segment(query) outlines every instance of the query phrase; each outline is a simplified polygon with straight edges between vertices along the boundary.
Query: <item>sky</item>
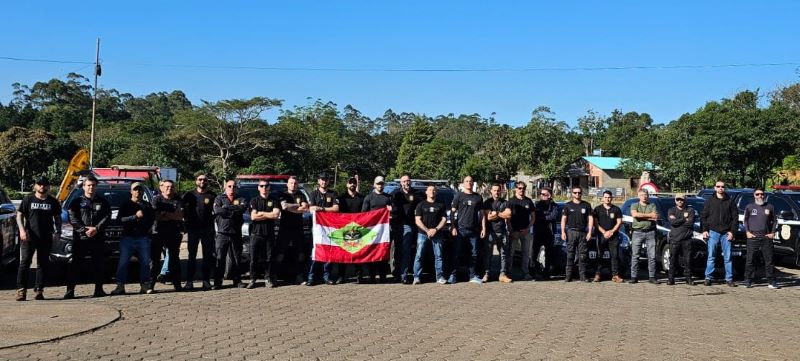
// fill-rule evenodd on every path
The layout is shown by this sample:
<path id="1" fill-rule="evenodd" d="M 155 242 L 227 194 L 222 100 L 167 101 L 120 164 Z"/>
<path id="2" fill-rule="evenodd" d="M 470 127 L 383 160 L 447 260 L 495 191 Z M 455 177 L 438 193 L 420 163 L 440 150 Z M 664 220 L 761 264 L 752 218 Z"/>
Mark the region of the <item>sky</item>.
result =
<path id="1" fill-rule="evenodd" d="M 318 99 L 353 106 L 369 117 L 381 116 L 386 109 L 431 115 L 477 113 L 517 127 L 526 124 L 536 106 L 549 106 L 558 119 L 571 124 L 591 110 L 606 116 L 616 109 L 650 114 L 657 123 L 666 123 L 699 108 L 709 101 L 733 97 L 738 91 L 759 89 L 762 94 L 800 80 L 800 49 L 797 45 L 800 1 L 558 1 L 546 2 L 524 1 L 156 1 L 112 2 L 16 1 L 3 4 L 3 30 L 0 36 L 0 102 L 7 104 L 12 98 L 12 82 L 30 85 L 75 72 L 91 77 L 92 64 L 13 61 L 6 58 L 94 62 L 96 38 L 101 38 L 102 75 L 98 86 L 142 96 L 153 92 L 183 90 L 193 103 L 259 96 L 283 99 L 286 110 Z M 266 117 L 274 122 L 275 111 Z"/>

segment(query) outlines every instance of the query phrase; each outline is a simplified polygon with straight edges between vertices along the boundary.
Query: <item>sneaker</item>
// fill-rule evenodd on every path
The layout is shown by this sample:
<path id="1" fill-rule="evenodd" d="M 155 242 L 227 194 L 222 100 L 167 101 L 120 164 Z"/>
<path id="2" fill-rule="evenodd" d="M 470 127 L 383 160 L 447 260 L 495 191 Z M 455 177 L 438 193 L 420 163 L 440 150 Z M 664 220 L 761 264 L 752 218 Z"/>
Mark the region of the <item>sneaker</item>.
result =
<path id="1" fill-rule="evenodd" d="M 118 284 L 114 290 L 112 290 L 110 294 L 113 296 L 119 295 L 123 295 L 126 293 L 125 288 L 123 284 Z"/>
<path id="2" fill-rule="evenodd" d="M 592 281 L 596 283 L 601 282 L 601 277 L 600 273 L 596 273 Z"/>
<path id="3" fill-rule="evenodd" d="M 748 279 L 749 280 L 745 280 L 744 285 L 748 289 L 753 287 L 752 281 Z"/>
<path id="4" fill-rule="evenodd" d="M 189 291 L 193 290 L 193 282 L 187 281 L 183 287 L 184 290 Z"/>
<path id="5" fill-rule="evenodd" d="M 705 279 L 703 283 L 704 283 L 705 286 L 710 286 L 712 285 L 712 281 L 709 279 Z"/>
<path id="6" fill-rule="evenodd" d="M 737 287 L 737 285 L 733 282 L 735 281 L 729 280 L 727 281 L 726 282 L 727 286 L 730 287 Z"/>
<path id="7" fill-rule="evenodd" d="M 412 285 L 417 285 L 422 283 L 420 279 L 420 278 L 415 277 L 413 280 Z"/>
<path id="8" fill-rule="evenodd" d="M 202 284 L 202 288 L 201 288 L 203 291 L 207 291 L 211 289 L 212 287 L 211 283 L 208 281 L 203 281 Z"/>
<path id="9" fill-rule="evenodd" d="M 68 289 L 65 293 L 63 297 L 63 299 L 67 300 L 70 299 L 74 299 L 75 297 L 74 290 L 72 289 Z"/>
<path id="10" fill-rule="evenodd" d="M 275 287 L 275 283 L 269 278 L 265 279 L 265 287 L 268 288 L 273 288 Z"/>
<path id="11" fill-rule="evenodd" d="M 306 286 L 310 287 L 315 285 L 313 281 L 311 280 L 307 280 L 309 281 L 305 281 L 301 283 L 302 286 Z"/>
<path id="12" fill-rule="evenodd" d="M 324 282 L 328 285 L 335 285 L 337 284 L 336 281 L 328 279 Z"/>
<path id="13" fill-rule="evenodd" d="M 500 274 L 499 278 L 499 282 L 504 283 L 510 283 L 514 281 L 505 274 Z"/>
<path id="14" fill-rule="evenodd" d="M 43 300 L 45 299 L 43 295 L 43 290 L 37 290 L 36 292 L 35 290 L 35 295 L 34 299 L 37 300 Z"/>
<path id="15" fill-rule="evenodd" d="M 144 292 L 147 294 L 151 294 L 155 293 L 155 290 L 153 288 L 149 288 Z"/>
<path id="16" fill-rule="evenodd" d="M 655 278 L 649 278 L 648 282 L 652 284 L 657 285 L 661 283 Z"/>
<path id="17" fill-rule="evenodd" d="M 612 277 L 612 281 L 615 283 L 624 283 L 624 279 L 622 279 L 619 275 L 615 275 Z"/>
<path id="18" fill-rule="evenodd" d="M 774 282 L 770 282 L 768 286 L 769 289 L 781 289 L 781 286 Z"/>
<path id="19" fill-rule="evenodd" d="M 482 283 L 488 283 L 489 281 L 489 275 L 488 273 L 484 275 L 482 279 L 481 278 Z"/>
<path id="20" fill-rule="evenodd" d="M 443 285 L 447 284 L 449 282 L 443 278 L 439 278 L 438 280 L 437 278 L 437 283 Z"/>
<path id="21" fill-rule="evenodd" d="M 483 283 L 482 279 L 476 276 L 475 276 L 471 278 L 469 282 L 472 283 L 479 284 Z"/>
<path id="22" fill-rule="evenodd" d="M 447 283 L 452 284 L 458 283 L 457 282 L 455 275 L 452 275 L 448 278 Z"/>
<path id="23" fill-rule="evenodd" d="M 675 285 L 675 280 L 673 278 L 669 278 L 671 279 L 668 279 L 667 285 L 671 286 Z"/>
<path id="24" fill-rule="evenodd" d="M 26 299 L 26 289 L 18 289 L 16 293 L 16 301 L 25 301 Z"/>
<path id="25" fill-rule="evenodd" d="M 253 281 L 249 282 L 246 287 L 248 289 L 252 289 L 256 288 L 256 283 L 253 279 Z"/>
<path id="26" fill-rule="evenodd" d="M 638 283 L 638 279 L 636 278 L 632 278 L 627 282 L 630 284 L 636 284 Z"/>

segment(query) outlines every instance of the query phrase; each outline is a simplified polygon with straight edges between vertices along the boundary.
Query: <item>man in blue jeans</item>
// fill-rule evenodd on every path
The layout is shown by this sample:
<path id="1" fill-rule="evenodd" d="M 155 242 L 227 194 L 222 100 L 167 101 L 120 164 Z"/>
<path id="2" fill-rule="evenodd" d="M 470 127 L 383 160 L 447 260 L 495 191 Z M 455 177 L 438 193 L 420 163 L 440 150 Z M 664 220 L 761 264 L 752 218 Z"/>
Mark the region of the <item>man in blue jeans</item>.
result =
<path id="1" fill-rule="evenodd" d="M 725 277 L 726 284 L 730 287 L 737 287 L 733 281 L 733 270 L 731 258 L 731 245 L 734 235 L 738 228 L 738 211 L 734 202 L 725 191 L 725 183 L 718 180 L 715 184 L 715 194 L 705 202 L 701 215 L 701 227 L 703 238 L 707 240 L 708 254 L 704 285 L 711 286 L 713 273 L 715 269 L 715 258 L 717 247 L 721 247 L 724 261 Z"/>
<path id="2" fill-rule="evenodd" d="M 391 195 L 392 203 L 392 220 L 391 218 L 394 247 L 394 277 L 400 279 L 403 284 L 407 284 L 411 283 L 408 277 L 408 272 L 411 267 L 413 242 L 416 237 L 417 230 L 414 213 L 417 205 L 424 197 L 420 195 L 410 187 L 410 178 L 407 174 L 400 177 L 400 188 L 393 191 Z"/>
<path id="3" fill-rule="evenodd" d="M 117 286 L 110 295 L 125 295 L 125 284 L 127 280 L 128 268 L 131 256 L 135 253 L 139 261 L 140 269 L 140 293 L 152 293 L 151 285 L 151 278 L 149 265 L 150 261 L 150 234 L 154 221 L 154 212 L 151 205 L 143 200 L 143 184 L 135 181 L 131 186 L 131 199 L 121 206 L 118 216 L 123 227 L 120 243 L 120 257 L 116 275 Z"/>
<path id="4" fill-rule="evenodd" d="M 478 284 L 482 283 L 482 279 L 476 275 L 476 266 L 478 258 L 478 242 L 486 236 L 484 229 L 481 229 L 481 210 L 483 201 L 481 196 L 473 192 L 472 188 L 474 182 L 472 176 L 466 176 L 463 181 L 462 190 L 456 194 L 452 202 L 451 213 L 452 236 L 456 238 L 453 248 L 451 270 L 450 276 L 448 282 L 452 284 L 456 283 L 456 277 L 458 269 L 461 264 L 462 256 L 464 247 L 469 247 L 470 257 L 468 261 L 469 277 L 469 282 Z"/>
<path id="5" fill-rule="evenodd" d="M 417 248 L 414 263 L 414 274 L 413 285 L 421 284 L 422 260 L 426 243 L 431 240 L 433 246 L 434 260 L 434 266 L 436 275 L 437 283 L 442 284 L 446 284 L 447 282 L 444 277 L 442 255 L 442 240 L 440 232 L 446 225 L 446 213 L 444 205 L 435 201 L 436 195 L 436 189 L 434 185 L 428 185 L 426 189 L 426 199 L 418 204 L 415 210 L 415 223 L 419 230 L 417 238 Z"/>

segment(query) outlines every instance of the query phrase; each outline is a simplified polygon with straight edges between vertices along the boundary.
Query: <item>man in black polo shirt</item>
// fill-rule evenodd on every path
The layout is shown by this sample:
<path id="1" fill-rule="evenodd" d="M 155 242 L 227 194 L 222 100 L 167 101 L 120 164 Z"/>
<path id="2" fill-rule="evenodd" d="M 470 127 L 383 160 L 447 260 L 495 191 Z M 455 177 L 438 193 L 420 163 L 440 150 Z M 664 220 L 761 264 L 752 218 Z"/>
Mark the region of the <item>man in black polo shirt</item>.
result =
<path id="1" fill-rule="evenodd" d="M 582 200 L 582 189 L 579 187 L 573 187 L 572 192 L 572 200 L 564 205 L 561 222 L 561 237 L 567 244 L 566 276 L 565 281 L 571 283 L 574 266 L 575 254 L 577 248 L 578 256 L 578 261 L 579 277 L 582 282 L 589 282 L 586 276 L 587 258 L 587 243 L 591 238 L 594 220 L 592 214 L 591 205 L 587 202 Z"/>
<path id="2" fill-rule="evenodd" d="M 400 177 L 400 188 L 393 191 L 391 195 L 392 203 L 392 226 L 394 237 L 394 274 L 395 278 L 399 278 L 405 284 L 411 283 L 408 278 L 409 271 L 411 271 L 413 257 L 412 250 L 416 236 L 417 228 L 414 213 L 417 205 L 424 197 L 410 187 L 410 178 L 407 174 Z"/>
<path id="3" fill-rule="evenodd" d="M 282 194 L 280 199 L 281 205 L 281 216 L 279 221 L 278 246 L 280 247 L 283 260 L 286 264 L 289 277 L 295 278 L 295 283 L 302 283 L 304 266 L 306 258 L 305 250 L 307 246 L 303 230 L 303 214 L 310 209 L 307 198 L 299 189 L 296 177 L 292 176 L 287 181 L 287 191 Z"/>
<path id="4" fill-rule="evenodd" d="M 593 213 L 598 238 L 598 252 L 607 247 L 609 249 L 611 266 L 612 280 L 616 283 L 624 282 L 619 271 L 619 230 L 622 225 L 622 214 L 621 209 L 612 203 L 613 195 L 611 191 L 605 190 L 602 195 L 602 204 L 594 208 Z M 600 270 L 602 261 L 599 260 L 597 269 L 593 281 L 596 282 L 601 282 Z M 602 260 L 602 256 L 598 258 Z"/>
<path id="5" fill-rule="evenodd" d="M 243 214 L 248 210 L 248 205 L 242 197 L 237 193 L 238 188 L 234 180 L 229 180 L 225 182 L 224 193 L 215 198 L 213 206 L 213 213 L 215 217 L 216 233 L 215 241 L 216 251 L 216 266 L 213 289 L 222 289 L 223 278 L 229 251 L 232 255 L 232 278 L 234 287 L 240 287 L 241 274 L 239 265 L 241 260 Z"/>
<path id="6" fill-rule="evenodd" d="M 364 198 L 357 190 L 358 186 L 358 180 L 352 176 L 347 182 L 347 191 L 339 196 L 339 209 L 341 213 L 356 213 L 360 212 Z M 345 264 L 338 264 L 336 275 L 339 282 L 343 283 L 347 281 Z M 362 283 L 362 278 L 364 266 L 360 265 L 354 265 L 357 275 L 357 282 Z"/>
<path id="7" fill-rule="evenodd" d="M 391 203 L 391 197 L 383 191 L 384 183 L 384 176 L 377 176 L 373 181 L 374 190 L 365 197 L 361 210 L 363 212 L 384 208 L 388 209 L 391 213 L 392 208 Z M 369 264 L 370 274 L 370 282 L 374 282 L 375 273 L 377 272 L 381 283 L 386 282 L 386 277 L 388 265 L 384 262 L 374 262 Z"/>
<path id="8" fill-rule="evenodd" d="M 414 264 L 414 285 L 421 284 L 422 260 L 426 243 L 431 242 L 433 246 L 435 276 L 438 284 L 448 284 L 444 277 L 442 250 L 442 231 L 446 224 L 446 209 L 444 205 L 435 201 L 436 195 L 436 188 L 433 184 L 426 187 L 426 199 L 418 204 L 415 210 L 415 221 L 419 230 L 417 238 L 417 247 Z"/>
<path id="9" fill-rule="evenodd" d="M 318 188 L 313 191 L 309 197 L 309 209 L 312 213 L 319 212 L 339 212 L 339 202 L 336 193 L 328 189 L 328 177 L 325 173 L 318 175 Z M 313 286 L 315 283 L 315 273 L 321 264 L 311 259 L 306 282 L 304 284 L 307 286 Z M 330 270 L 332 265 L 329 263 L 325 263 L 323 269 L 323 281 L 329 285 L 336 285 L 335 281 L 330 276 Z"/>
<path id="10" fill-rule="evenodd" d="M 43 291 L 45 283 L 45 277 L 49 264 L 49 256 L 53 241 L 60 236 L 62 227 L 61 212 L 61 206 L 55 198 L 47 193 L 50 185 L 48 179 L 42 177 L 36 181 L 35 192 L 24 197 L 17 212 L 16 218 L 19 232 L 20 244 L 20 257 L 17 278 L 17 301 L 25 301 L 28 284 L 28 276 L 34 250 L 37 254 L 37 268 L 34 289 L 36 300 L 44 300 Z"/>
<path id="11" fill-rule="evenodd" d="M 258 184 L 258 190 L 259 194 L 250 201 L 249 209 L 251 220 L 250 245 L 250 272 L 251 278 L 247 288 L 252 289 L 256 287 L 256 280 L 258 273 L 257 265 L 263 264 L 263 268 L 266 288 L 270 288 L 274 287 L 275 282 L 272 270 L 273 262 L 273 251 L 275 248 L 275 220 L 279 218 L 280 214 L 280 201 L 270 197 L 270 185 L 267 180 L 261 179 Z"/>
<path id="12" fill-rule="evenodd" d="M 500 255 L 500 272 L 498 280 L 503 283 L 509 283 L 513 280 L 507 276 L 511 273 L 508 264 L 512 256 L 507 228 L 507 221 L 511 216 L 511 210 L 506 206 L 506 202 L 501 196 L 501 185 L 497 183 L 493 183 L 490 189 L 491 197 L 486 199 L 483 203 L 483 210 L 482 227 L 488 236 L 488 240 L 484 249 L 484 259 L 485 271 L 482 282 L 488 282 L 493 248 L 492 245 L 495 245 Z"/>
<path id="13" fill-rule="evenodd" d="M 93 297 L 102 297 L 107 295 L 102 288 L 104 276 L 105 250 L 105 231 L 111 219 L 111 209 L 109 201 L 95 192 L 98 181 L 95 176 L 89 175 L 82 183 L 83 194 L 72 201 L 68 206 L 70 222 L 73 228 L 73 235 L 74 239 L 72 253 L 72 261 L 67 266 L 67 279 L 66 283 L 67 289 L 63 299 L 71 299 L 75 298 L 74 291 L 87 252 L 91 257 L 93 276 L 95 285 Z"/>
<path id="14" fill-rule="evenodd" d="M 182 240 L 183 217 L 182 202 L 177 196 L 174 191 L 174 182 L 171 180 L 165 180 L 161 182 L 161 193 L 152 200 L 153 209 L 155 213 L 155 224 L 156 234 L 153 235 L 153 239 L 151 251 L 151 258 L 152 266 L 151 271 L 152 279 L 155 279 L 161 268 L 160 259 L 162 248 L 165 248 L 168 254 L 168 266 L 174 288 L 177 291 L 182 291 L 180 259 L 179 255 L 180 251 L 180 244 Z M 155 282 L 151 282 L 151 289 L 155 287 Z"/>
<path id="15" fill-rule="evenodd" d="M 506 208 L 511 209 L 511 216 L 508 223 L 510 230 L 511 248 L 513 251 L 513 243 L 519 239 L 522 250 L 522 262 L 521 266 L 524 281 L 533 279 L 530 273 L 530 264 L 532 249 L 532 241 L 531 228 L 534 224 L 536 215 L 535 206 L 532 200 L 525 195 L 527 185 L 522 181 L 516 183 L 514 196 L 506 202 Z M 509 257 L 508 267 L 508 271 L 512 273 L 513 267 L 513 257 Z"/>
<path id="16" fill-rule="evenodd" d="M 746 206 L 744 217 L 744 223 L 747 239 L 747 249 L 745 275 L 745 287 L 751 288 L 754 280 L 755 270 L 753 259 L 757 251 L 760 251 L 764 259 L 765 271 L 765 277 L 769 283 L 768 288 L 773 289 L 779 289 L 780 287 L 775 281 L 774 275 L 773 256 L 773 244 L 775 221 L 775 213 L 773 205 L 765 201 L 765 194 L 764 189 L 759 187 L 754 190 L 754 202 Z"/>
<path id="17" fill-rule="evenodd" d="M 189 290 L 193 289 L 193 283 L 196 269 L 198 245 L 202 246 L 202 287 L 203 291 L 211 289 L 210 281 L 214 268 L 215 256 L 213 208 L 213 204 L 216 194 L 208 188 L 209 180 L 207 175 L 199 171 L 195 176 L 196 189 L 183 195 L 184 220 L 187 233 L 188 262 L 187 267 L 187 279 L 183 289 Z"/>
<path id="18" fill-rule="evenodd" d="M 474 182 L 472 176 L 466 176 L 463 181 L 462 186 L 462 191 L 458 192 L 453 199 L 451 207 L 451 223 L 453 227 L 451 231 L 455 241 L 451 258 L 451 270 L 448 282 L 452 284 L 457 282 L 457 272 L 462 260 L 462 255 L 464 247 L 469 247 L 470 257 L 468 261 L 469 278 L 469 282 L 479 284 L 483 282 L 481 278 L 477 276 L 476 271 L 479 238 L 485 238 L 485 232 L 481 235 L 481 213 L 482 199 L 480 195 L 474 193 L 472 189 Z"/>

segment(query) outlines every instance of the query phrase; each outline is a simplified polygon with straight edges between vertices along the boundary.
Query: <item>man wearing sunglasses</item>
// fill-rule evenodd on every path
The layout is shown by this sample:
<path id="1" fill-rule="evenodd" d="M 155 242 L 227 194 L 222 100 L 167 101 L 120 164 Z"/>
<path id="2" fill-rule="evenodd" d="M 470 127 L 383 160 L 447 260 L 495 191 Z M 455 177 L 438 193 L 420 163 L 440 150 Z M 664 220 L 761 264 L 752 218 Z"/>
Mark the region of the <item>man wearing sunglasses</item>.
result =
<path id="1" fill-rule="evenodd" d="M 582 200 L 582 189 L 579 187 L 573 187 L 572 192 L 572 200 L 564 205 L 561 221 L 561 239 L 567 242 L 567 253 L 565 279 L 566 282 L 571 282 L 572 278 L 576 249 L 578 254 L 578 260 L 579 278 L 581 282 L 587 282 L 590 280 L 586 277 L 587 259 L 587 244 L 590 239 L 593 232 L 594 220 L 591 205 L 587 202 Z"/>
<path id="2" fill-rule="evenodd" d="M 322 172 L 318 177 L 318 189 L 314 190 L 309 196 L 309 209 L 312 213 L 317 212 L 339 212 L 339 201 L 336 193 L 328 188 L 328 175 Z M 316 283 L 316 275 L 321 264 L 311 258 L 307 278 L 303 285 L 312 286 Z M 329 285 L 335 285 L 336 281 L 331 276 L 332 263 L 328 262 L 323 264 L 323 281 Z"/>
<path id="3" fill-rule="evenodd" d="M 510 247 L 512 255 L 508 259 L 508 272 L 513 272 L 513 246 L 516 241 L 519 240 L 522 252 L 522 262 L 521 267 L 524 281 L 533 279 L 530 273 L 530 262 L 532 250 L 532 241 L 531 228 L 535 223 L 535 206 L 532 200 L 525 195 L 526 189 L 526 184 L 521 181 L 516 183 L 514 196 L 510 200 L 506 202 L 506 208 L 511 209 L 511 216 L 508 221 L 511 245 Z"/>
<path id="4" fill-rule="evenodd" d="M 203 291 L 211 289 L 210 279 L 214 266 L 214 254 L 215 248 L 214 241 L 213 204 L 216 194 L 208 188 L 209 180 L 207 174 L 198 171 L 195 175 L 196 186 L 195 190 L 186 193 L 183 197 L 185 227 L 187 228 L 188 244 L 187 280 L 184 286 L 185 290 L 192 290 L 197 260 L 198 245 L 202 244 L 202 287 Z"/>
<path id="5" fill-rule="evenodd" d="M 656 223 L 659 217 L 655 204 L 649 202 L 649 193 L 643 189 L 638 192 L 639 202 L 631 205 L 631 216 L 633 217 L 632 228 L 631 276 L 630 283 L 634 284 L 638 283 L 639 254 L 643 244 L 645 245 L 647 252 L 649 282 L 653 284 L 660 284 L 656 277 L 656 242 L 655 237 Z"/>
<path id="6" fill-rule="evenodd" d="M 61 206 L 55 198 L 47 193 L 50 185 L 48 179 L 42 177 L 36 181 L 35 192 L 24 197 L 17 212 L 17 223 L 19 231 L 20 245 L 20 258 L 17 279 L 17 301 L 25 301 L 28 284 L 28 276 L 34 250 L 37 254 L 37 268 L 34 289 L 36 300 L 44 300 L 43 291 L 46 273 L 49 263 L 49 256 L 53 241 L 60 236 L 62 224 L 61 215 Z"/>
<path id="7" fill-rule="evenodd" d="M 715 183 L 715 194 L 706 201 L 701 214 L 701 227 L 703 238 L 707 240 L 708 254 L 705 275 L 704 285 L 711 286 L 713 273 L 715 269 L 715 259 L 717 247 L 721 247 L 724 261 L 725 277 L 726 284 L 730 287 L 735 287 L 736 285 L 733 280 L 733 268 L 731 258 L 731 243 L 738 228 L 738 211 L 736 205 L 733 200 L 725 191 L 725 186 L 724 182 L 719 181 Z"/>
<path id="8" fill-rule="evenodd" d="M 611 191 L 607 190 L 602 193 L 602 204 L 594 208 L 593 213 L 595 224 L 598 234 L 598 252 L 607 247 L 609 251 L 612 277 L 612 281 L 616 283 L 622 283 L 624 279 L 620 276 L 619 263 L 619 230 L 622 225 L 622 213 L 621 209 L 612 203 L 613 195 Z M 599 260 L 593 282 L 601 282 L 601 266 L 603 262 Z"/>
<path id="9" fill-rule="evenodd" d="M 258 195 L 252 198 L 249 205 L 249 209 L 251 220 L 251 228 L 249 244 L 250 248 L 250 272 L 251 278 L 247 288 L 252 289 L 256 287 L 256 278 L 259 273 L 258 266 L 261 265 L 261 271 L 263 271 L 265 280 L 265 287 L 270 288 L 275 286 L 274 273 L 272 272 L 273 260 L 273 252 L 275 248 L 275 220 L 279 218 L 280 214 L 280 201 L 270 197 L 270 185 L 267 180 L 261 179 L 258 183 Z"/>
<path id="10" fill-rule="evenodd" d="M 248 206 L 243 198 L 237 194 L 238 188 L 234 180 L 229 180 L 225 182 L 224 193 L 216 197 L 213 206 L 213 213 L 215 217 L 216 229 L 215 245 L 216 251 L 216 266 L 213 289 L 222 289 L 223 275 L 225 271 L 226 263 L 228 256 L 228 252 L 232 252 L 232 275 L 234 287 L 239 287 L 241 278 L 240 270 L 242 233 L 243 215 Z"/>
<path id="11" fill-rule="evenodd" d="M 684 265 L 683 271 L 687 285 L 695 285 L 691 274 L 690 259 L 692 238 L 694 229 L 693 227 L 695 220 L 695 211 L 693 207 L 686 205 L 686 199 L 685 195 L 680 193 L 675 195 L 675 206 L 668 210 L 668 219 L 672 227 L 668 234 L 668 241 L 670 252 L 668 278 L 668 285 L 675 285 L 674 273 L 679 263 L 677 258 L 680 256 Z"/>
<path id="12" fill-rule="evenodd" d="M 550 264 L 552 264 L 554 258 L 553 253 L 553 246 L 556 224 L 559 220 L 560 211 L 558 206 L 552 199 L 552 188 L 545 187 L 540 190 L 539 199 L 535 204 L 536 220 L 534 224 L 534 233 L 533 250 L 537 251 L 533 256 L 535 277 L 544 280 L 549 279 L 550 271 L 552 271 Z M 542 264 L 536 254 L 543 246 L 545 250 L 545 264 Z"/>
<path id="13" fill-rule="evenodd" d="M 774 275 L 773 254 L 773 244 L 775 221 L 775 214 L 773 205 L 769 203 L 765 200 L 765 193 L 764 189 L 759 187 L 754 190 L 754 202 L 746 206 L 744 214 L 744 225 L 747 237 L 747 250 L 745 272 L 745 286 L 750 289 L 753 284 L 755 273 L 755 269 L 753 259 L 756 252 L 760 251 L 764 259 L 765 271 L 765 277 L 769 283 L 768 287 L 771 289 L 779 289 L 780 287 L 775 281 Z"/>

